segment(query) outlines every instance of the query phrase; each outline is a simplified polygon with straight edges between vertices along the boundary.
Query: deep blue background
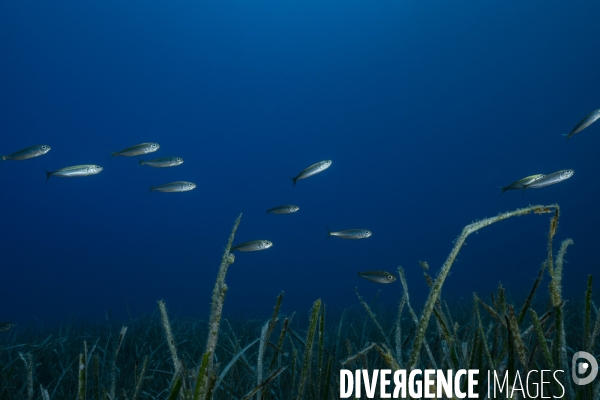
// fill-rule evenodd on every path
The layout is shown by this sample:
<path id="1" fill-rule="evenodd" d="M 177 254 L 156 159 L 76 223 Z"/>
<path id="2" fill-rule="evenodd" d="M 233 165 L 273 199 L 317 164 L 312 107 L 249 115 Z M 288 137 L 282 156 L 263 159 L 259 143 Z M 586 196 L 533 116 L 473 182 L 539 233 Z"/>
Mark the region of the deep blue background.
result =
<path id="1" fill-rule="evenodd" d="M 381 288 L 383 301 L 394 307 L 401 295 L 400 285 L 380 286 L 356 278 L 356 270 L 405 268 L 414 304 L 418 309 L 427 291 L 417 261 L 428 261 L 437 272 L 463 226 L 474 220 L 531 204 L 560 203 L 563 212 L 556 242 L 571 236 L 575 242 L 568 254 L 564 282 L 566 295 L 582 297 L 587 274 L 598 270 L 600 215 L 600 125 L 594 125 L 570 140 L 563 138 L 584 115 L 600 106 L 600 2 L 358 1 L 59 1 L 0 2 L 0 153 L 7 154 L 33 144 L 48 143 L 53 150 L 38 159 L 0 163 L 0 319 L 26 323 L 33 320 L 60 321 L 74 314 L 100 320 L 110 308 L 117 315 L 151 313 L 157 299 L 165 299 L 173 313 L 206 316 L 221 254 L 236 215 L 244 213 L 236 242 L 269 238 L 275 246 L 266 252 L 240 253 L 229 271 L 226 312 L 268 316 L 278 292 L 285 289 L 284 310 L 304 311 L 320 296 L 332 310 L 356 305 L 355 285 L 368 300 Z M 529 216 L 496 224 L 469 239 L 444 289 L 445 295 L 470 297 L 473 291 L 488 293 L 501 281 L 516 295 L 529 288 L 545 256 L 549 216 Z M 136 158 L 109 159 L 109 153 L 146 140 L 162 144 L 157 156 L 183 156 L 183 166 L 167 169 L 138 168 Z M 497 187 L 534 173 L 548 173 L 567 168 L 575 169 L 575 177 L 554 187 L 500 195 Z M 44 171 L 82 163 L 97 163 L 105 168 L 98 176 L 69 180 L 53 178 L 44 186 Z M 326 240 L 326 225 L 333 229 L 368 228 L 374 236 L 364 241 Z M 148 186 L 186 179 L 199 185 L 193 192 L 180 194 L 147 193 Z M 323 158 L 334 160 L 330 170 L 292 186 L 289 177 Z M 265 209 L 290 202 L 302 208 L 296 215 L 265 215 Z"/>

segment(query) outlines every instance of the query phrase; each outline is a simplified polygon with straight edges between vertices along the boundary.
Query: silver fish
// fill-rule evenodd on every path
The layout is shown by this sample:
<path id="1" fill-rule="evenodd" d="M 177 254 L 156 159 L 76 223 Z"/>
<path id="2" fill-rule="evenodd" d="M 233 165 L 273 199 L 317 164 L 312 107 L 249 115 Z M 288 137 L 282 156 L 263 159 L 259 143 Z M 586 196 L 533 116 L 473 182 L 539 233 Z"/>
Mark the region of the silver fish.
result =
<path id="1" fill-rule="evenodd" d="M 103 169 L 103 167 L 96 165 L 91 165 L 88 164 L 84 165 L 79 165 L 68 167 L 62 168 L 58 170 L 51 172 L 46 172 L 46 184 L 51 176 L 54 176 L 68 178 L 81 177 L 93 175 L 100 173 Z"/>
<path id="2" fill-rule="evenodd" d="M 238 251 L 247 252 L 254 251 L 258 251 L 267 249 L 273 246 L 273 243 L 267 240 L 256 240 L 242 243 L 231 248 L 229 252 Z"/>
<path id="3" fill-rule="evenodd" d="M 292 178 L 294 186 L 298 180 L 305 179 L 324 171 L 332 165 L 332 160 L 325 160 L 314 164 L 305 169 L 299 173 L 296 177 Z"/>
<path id="4" fill-rule="evenodd" d="M 161 146 L 157 143 L 147 142 L 149 143 L 143 143 L 129 147 L 120 151 L 111 153 L 113 157 L 120 156 L 134 156 L 146 154 L 151 153 L 157 151 Z"/>
<path id="5" fill-rule="evenodd" d="M 528 185 L 524 186 L 524 189 L 535 188 L 539 188 L 544 187 L 558 183 L 570 178 L 574 174 L 574 170 L 568 169 L 567 170 L 563 170 L 555 172 L 551 174 L 545 175 L 544 177 L 534 181 Z"/>
<path id="6" fill-rule="evenodd" d="M 283 206 L 278 206 L 267 210 L 267 213 L 280 214 L 288 214 L 297 212 L 299 209 L 299 207 L 295 205 L 281 205 Z"/>
<path id="7" fill-rule="evenodd" d="M 595 122 L 600 118 L 600 109 L 596 109 L 589 114 L 580 121 L 573 129 L 569 134 L 562 134 L 568 138 L 569 138 L 585 129 Z"/>
<path id="8" fill-rule="evenodd" d="M 328 229 L 328 236 L 335 236 L 344 239 L 361 239 L 368 238 L 372 235 L 371 231 L 364 229 L 351 229 L 334 232 Z"/>
<path id="9" fill-rule="evenodd" d="M 151 186 L 150 191 L 169 192 L 183 192 L 190 191 L 196 188 L 196 184 L 191 182 L 183 181 L 178 181 L 152 187 Z"/>
<path id="10" fill-rule="evenodd" d="M 178 157 L 167 157 L 165 158 L 161 158 L 150 160 L 140 160 L 139 163 L 140 166 L 145 165 L 152 166 L 150 167 L 160 168 L 176 166 L 180 165 L 184 162 L 182 158 Z"/>
<path id="11" fill-rule="evenodd" d="M 392 274 L 388 272 L 384 271 L 377 270 L 375 271 L 370 271 L 358 272 L 358 276 L 370 281 L 377 283 L 384 284 L 388 284 L 396 281 L 396 277 Z"/>
<path id="12" fill-rule="evenodd" d="M 31 158 L 40 156 L 45 154 L 51 150 L 51 147 L 47 145 L 35 145 L 37 146 L 32 146 L 18 151 L 6 156 L 2 156 L 2 161 L 9 160 L 23 160 Z"/>
<path id="13" fill-rule="evenodd" d="M 10 322 L 0 322 L 0 332 L 5 332 L 11 329 L 15 326 L 15 324 Z"/>
<path id="14" fill-rule="evenodd" d="M 522 189 L 527 185 L 528 185 L 541 178 L 544 177 L 544 174 L 535 174 L 537 175 L 533 175 L 526 177 L 514 182 L 507 186 L 501 188 L 503 194 L 505 191 L 512 190 Z"/>

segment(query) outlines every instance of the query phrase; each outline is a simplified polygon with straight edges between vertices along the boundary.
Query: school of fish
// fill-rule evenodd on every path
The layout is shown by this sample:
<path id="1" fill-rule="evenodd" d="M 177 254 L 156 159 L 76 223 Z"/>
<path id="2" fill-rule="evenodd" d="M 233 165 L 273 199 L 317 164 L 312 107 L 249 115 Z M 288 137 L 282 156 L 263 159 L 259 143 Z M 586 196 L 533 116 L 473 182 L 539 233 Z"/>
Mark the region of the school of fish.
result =
<path id="1" fill-rule="evenodd" d="M 529 189 L 541 188 L 562 182 L 572 177 L 575 172 L 570 169 L 566 169 L 547 174 L 536 174 L 527 176 L 500 188 L 502 193 L 512 190 L 519 190 L 523 192 Z M 59 177 L 66 178 L 83 177 L 95 175 L 103 171 L 103 167 L 93 164 L 85 164 L 65 167 L 51 171 L 46 171 L 46 184 L 50 177 Z M 52 149 L 46 143 L 25 148 L 8 155 L 2 156 L 0 161 L 21 161 L 45 155 Z M 160 147 L 159 143 L 147 142 L 128 147 L 116 152 L 111 152 L 112 157 L 131 157 L 145 155 L 156 152 Z M 151 187 L 150 192 L 178 193 L 190 191 L 196 188 L 196 183 L 184 181 L 175 181 Z M 301 180 L 314 176 L 328 169 L 332 164 L 332 160 L 324 160 L 311 165 L 292 178 L 294 187 Z M 328 237 L 335 237 L 348 240 L 356 240 L 370 238 L 373 233 L 366 229 L 349 229 L 337 231 L 330 231 L 327 227 Z M 389 272 L 378 270 L 358 272 L 358 276 L 375 283 L 384 284 L 393 283 L 397 278 Z M 157 168 L 165 168 L 179 166 L 185 161 L 179 157 L 165 157 L 149 160 L 139 160 L 139 165 Z M 268 240 L 254 240 L 233 246 L 230 251 L 250 252 L 265 250 L 272 247 L 273 243 Z M 600 109 L 596 109 L 587 115 L 567 134 L 562 135 L 569 138 L 589 127 L 600 118 Z M 300 207 L 296 205 L 279 205 L 266 210 L 267 214 L 292 214 L 298 212 Z M 9 330 L 14 326 L 10 323 L 0 323 L 0 332 Z"/>

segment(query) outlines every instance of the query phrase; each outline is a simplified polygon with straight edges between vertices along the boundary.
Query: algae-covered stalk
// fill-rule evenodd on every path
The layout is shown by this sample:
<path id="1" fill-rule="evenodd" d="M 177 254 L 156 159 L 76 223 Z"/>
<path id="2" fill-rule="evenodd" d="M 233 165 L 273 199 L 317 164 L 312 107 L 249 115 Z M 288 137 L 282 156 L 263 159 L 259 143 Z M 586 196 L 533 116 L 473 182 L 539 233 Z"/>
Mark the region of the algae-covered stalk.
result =
<path id="1" fill-rule="evenodd" d="M 564 319 L 562 305 L 562 278 L 563 260 L 566 253 L 567 247 L 574 242 L 570 239 L 566 239 L 561 244 L 557 257 L 556 264 L 556 268 L 549 269 L 552 279 L 549 285 L 550 293 L 552 302 L 555 309 L 555 344 L 554 348 L 556 352 L 556 365 L 561 369 L 565 371 L 569 371 L 569 365 L 567 357 L 566 334 L 564 324 Z M 566 380 L 566 387 L 571 398 L 575 397 L 570 380 Z M 550 238 L 556 229 L 558 210 L 551 225 Z M 553 264 L 549 260 L 549 266 Z M 549 242 L 549 249 L 551 249 L 551 245 Z"/>
<path id="2" fill-rule="evenodd" d="M 177 376 L 181 369 L 181 364 L 178 357 L 175 342 L 172 331 L 169 321 L 165 302 L 161 299 L 158 304 L 161 316 L 161 322 L 167 339 L 167 343 L 169 347 L 175 369 L 175 373 L 174 376 Z"/>
<path id="3" fill-rule="evenodd" d="M 204 379 L 205 374 L 208 363 L 209 354 L 205 353 L 202 358 L 197 378 L 193 396 L 193 400 L 199 400 L 201 392 L 202 392 Z M 218 389 L 218 384 L 217 387 Z"/>
<path id="4" fill-rule="evenodd" d="M 278 320 L 278 315 L 282 300 L 283 296 L 283 292 L 281 292 L 278 297 L 274 309 L 272 317 L 269 322 L 265 324 L 261 332 L 259 348 L 257 359 L 257 386 L 260 386 L 263 382 L 263 368 L 264 354 L 272 332 Z M 257 395 L 257 400 L 261 399 L 262 394 L 260 391 Z"/>
<path id="5" fill-rule="evenodd" d="M 430 292 L 417 328 L 412 350 L 408 365 L 410 369 L 416 368 L 416 364 L 423 344 L 427 327 L 434 307 L 441 293 L 442 287 L 455 260 L 467 237 L 471 234 L 479 230 L 492 224 L 512 217 L 526 215 L 533 212 L 537 214 L 548 213 L 554 210 L 557 221 L 559 205 L 552 205 L 546 206 L 536 205 L 500 214 L 494 217 L 484 219 L 473 223 L 464 227 L 462 232 L 456 240 L 453 248 L 437 277 Z M 551 233 L 555 233 L 556 227 L 555 220 L 553 219 L 554 224 L 551 224 Z"/>
<path id="6" fill-rule="evenodd" d="M 402 339 L 401 318 L 403 309 L 406 303 L 406 297 L 404 294 L 399 304 L 398 313 L 396 324 L 395 340 L 396 350 L 396 356 L 398 364 L 402 366 Z"/>
<path id="7" fill-rule="evenodd" d="M 264 354 L 268 341 L 268 335 L 269 321 L 263 325 L 261 331 L 259 348 L 257 358 L 256 377 L 257 375 L 257 385 L 260 385 L 263 379 L 263 366 Z M 257 400 L 261 400 L 261 393 L 257 393 Z"/>
<path id="8" fill-rule="evenodd" d="M 307 378 L 311 362 L 312 354 L 312 349 L 315 335 L 319 318 L 319 312 L 321 305 L 321 298 L 315 301 L 312 309 L 304 352 L 304 357 L 302 367 L 301 376 L 298 389 L 297 400 L 302 400 L 303 396 L 304 388 Z"/>
<path id="9" fill-rule="evenodd" d="M 541 348 L 542 352 L 546 365 L 549 369 L 553 370 L 555 369 L 553 361 L 551 355 L 542 326 L 535 310 L 529 309 L 533 325 L 537 336 L 538 344 Z"/>
<path id="10" fill-rule="evenodd" d="M 18 355 L 25 364 L 27 372 L 27 388 L 28 400 L 32 400 L 34 395 L 33 384 L 33 358 L 31 353 L 26 353 L 26 357 L 21 353 Z"/>
<path id="11" fill-rule="evenodd" d="M 526 349 L 519 329 L 517 319 L 512 304 L 507 307 L 509 311 L 507 316 L 508 324 L 508 328 L 512 333 L 513 346 L 519 361 L 524 368 L 528 368 L 527 359 Z"/>
<path id="12" fill-rule="evenodd" d="M 406 300 L 406 305 L 409 311 L 409 313 L 414 323 L 418 328 L 419 322 L 416 314 L 410 304 L 408 287 L 404 272 L 404 270 L 400 267 L 398 267 L 398 272 L 404 291 L 404 297 Z M 430 362 L 434 369 L 438 369 L 434 359 L 431 351 L 426 341 L 424 344 L 425 350 L 428 356 Z"/>
<path id="13" fill-rule="evenodd" d="M 485 355 L 492 370 L 495 370 L 495 364 L 490 352 L 489 349 L 486 338 L 486 335 L 484 331 L 478 306 L 476 296 L 474 296 L 474 306 L 476 314 L 478 329 L 479 334 L 484 348 Z"/>
<path id="14" fill-rule="evenodd" d="M 135 391 L 132 400 L 138 400 L 139 396 L 141 392 L 141 388 L 144 380 L 148 362 L 148 356 L 145 356 L 144 359 L 143 363 L 142 368 L 137 381 Z"/>
<path id="15" fill-rule="evenodd" d="M 116 364 L 119 351 L 128 328 L 124 326 L 121 329 L 117 344 L 116 346 L 112 364 L 111 373 L 111 378 L 110 397 L 114 399 L 116 390 L 116 379 L 117 371 Z"/>
<path id="16" fill-rule="evenodd" d="M 325 304 L 321 309 L 319 324 L 319 335 L 318 350 L 317 373 L 317 393 L 320 393 L 321 382 L 322 368 L 322 364 L 324 341 L 324 336 L 325 314 Z"/>
<path id="17" fill-rule="evenodd" d="M 277 360 L 279 360 L 279 367 L 281 363 L 281 357 L 280 352 L 282 351 L 285 337 L 290 319 L 291 318 L 286 318 L 283 323 L 283 326 L 274 352 L 269 366 L 269 370 L 273 369 Z"/>
<path id="18" fill-rule="evenodd" d="M 201 381 L 203 388 L 200 398 L 204 399 L 209 390 L 208 385 L 208 378 L 213 372 L 213 357 L 217 344 L 220 326 L 222 312 L 227 286 L 225 283 L 225 279 L 228 267 L 234 260 L 234 256 L 229 253 L 238 227 L 241 219 L 241 213 L 235 221 L 235 222 L 224 252 L 213 291 L 207 341 L 205 355 L 206 353 L 208 358 L 206 371 Z"/>

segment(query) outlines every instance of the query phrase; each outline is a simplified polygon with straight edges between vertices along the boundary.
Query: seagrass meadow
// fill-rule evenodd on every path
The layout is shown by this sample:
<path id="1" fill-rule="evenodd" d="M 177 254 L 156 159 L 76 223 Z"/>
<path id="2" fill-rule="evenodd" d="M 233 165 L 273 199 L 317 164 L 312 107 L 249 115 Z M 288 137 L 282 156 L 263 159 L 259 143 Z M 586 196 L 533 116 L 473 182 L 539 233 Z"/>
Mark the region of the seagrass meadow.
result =
<path id="1" fill-rule="evenodd" d="M 572 400 L 600 399 L 600 380 L 584 386 L 574 385 L 571 379 L 571 357 L 576 351 L 583 350 L 593 354 L 597 351 L 600 329 L 600 314 L 594 301 L 592 275 L 583 283 L 580 298 L 563 299 L 561 282 L 567 249 L 573 242 L 569 239 L 553 244 L 561 212 L 558 205 L 535 205 L 477 221 L 464 228 L 443 266 L 434 274 L 425 261 L 421 263 L 426 284 L 431 289 L 424 305 L 411 303 L 409 286 L 401 266 L 397 271 L 402 289 L 396 304 L 382 304 L 375 299 L 367 301 L 357 292 L 358 305 L 336 315 L 330 315 L 325 304 L 317 298 L 308 314 L 300 312 L 283 315 L 280 311 L 284 292 L 276 298 L 272 316 L 264 320 L 226 319 L 221 315 L 227 292 L 226 275 L 229 267 L 235 260 L 230 250 L 241 216 L 236 220 L 220 264 L 208 320 L 170 318 L 166 302 L 159 300 L 155 314 L 121 323 L 112 321 L 91 325 L 72 320 L 53 330 L 42 332 L 20 327 L 1 334 L 0 339 L 0 399 L 75 399 L 79 400 L 154 399 L 273 399 L 340 399 L 340 369 L 479 369 L 481 379 L 477 388 L 480 398 L 487 398 L 486 371 L 508 372 L 509 382 L 534 370 L 564 370 L 560 385 L 550 383 L 545 394 Z M 529 295 L 517 300 L 501 283 L 495 293 L 465 293 L 462 300 L 442 297 L 442 288 L 458 254 L 470 234 L 502 220 L 528 214 L 522 221 L 550 215 L 547 257 L 535 277 Z M 527 381 L 529 387 L 495 396 L 499 398 L 527 398 L 539 380 L 539 375 Z"/>

